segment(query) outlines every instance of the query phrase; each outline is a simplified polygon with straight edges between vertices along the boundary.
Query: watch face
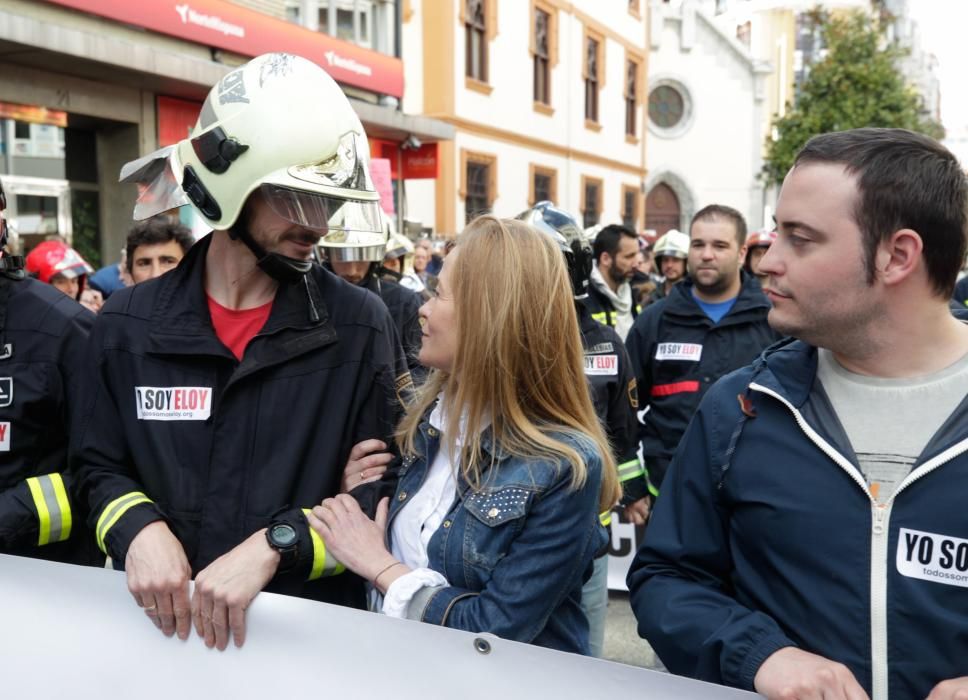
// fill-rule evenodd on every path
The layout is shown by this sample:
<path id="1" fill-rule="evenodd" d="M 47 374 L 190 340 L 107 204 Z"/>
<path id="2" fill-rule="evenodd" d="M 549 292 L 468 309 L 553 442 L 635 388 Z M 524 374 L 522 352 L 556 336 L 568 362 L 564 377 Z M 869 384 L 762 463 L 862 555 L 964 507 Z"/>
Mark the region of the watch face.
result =
<path id="1" fill-rule="evenodd" d="M 296 539 L 296 533 L 293 527 L 287 524 L 280 523 L 272 526 L 270 532 L 271 541 L 278 547 L 288 547 L 295 543 Z"/>

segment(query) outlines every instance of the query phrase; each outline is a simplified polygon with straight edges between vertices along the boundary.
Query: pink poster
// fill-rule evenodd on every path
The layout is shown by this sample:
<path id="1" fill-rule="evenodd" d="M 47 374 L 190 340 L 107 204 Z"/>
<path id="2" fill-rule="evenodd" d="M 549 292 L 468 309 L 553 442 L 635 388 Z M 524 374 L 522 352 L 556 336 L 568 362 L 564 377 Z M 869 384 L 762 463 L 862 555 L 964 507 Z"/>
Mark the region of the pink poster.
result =
<path id="1" fill-rule="evenodd" d="M 393 192 L 390 160 L 383 158 L 374 158 L 370 160 L 370 174 L 377 191 L 379 193 L 381 205 L 385 213 L 391 216 L 395 215 L 394 199 Z"/>

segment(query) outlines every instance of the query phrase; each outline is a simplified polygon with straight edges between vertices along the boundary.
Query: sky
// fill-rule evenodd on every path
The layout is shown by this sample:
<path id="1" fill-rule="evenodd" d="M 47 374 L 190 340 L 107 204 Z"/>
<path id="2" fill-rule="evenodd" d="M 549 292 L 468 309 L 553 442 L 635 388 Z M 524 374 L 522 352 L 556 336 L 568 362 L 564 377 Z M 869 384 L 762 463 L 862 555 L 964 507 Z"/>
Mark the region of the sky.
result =
<path id="1" fill-rule="evenodd" d="M 965 89 L 965 70 L 968 66 L 968 47 L 964 39 L 964 28 L 968 22 L 968 3 L 964 0 L 909 0 L 910 15 L 919 25 L 923 47 L 938 58 L 938 72 L 941 80 L 942 98 L 941 104 L 942 120 L 948 128 L 968 127 L 968 93 Z"/>
<path id="2" fill-rule="evenodd" d="M 968 25 L 968 0 L 909 0 L 908 4 L 911 18 L 919 24 L 922 47 L 935 54 L 938 60 L 938 73 L 941 84 L 941 117 L 948 134 L 948 144 L 956 153 L 964 164 L 968 165 L 968 91 L 965 84 L 965 74 L 968 67 L 968 44 L 964 36 L 964 27 Z"/>

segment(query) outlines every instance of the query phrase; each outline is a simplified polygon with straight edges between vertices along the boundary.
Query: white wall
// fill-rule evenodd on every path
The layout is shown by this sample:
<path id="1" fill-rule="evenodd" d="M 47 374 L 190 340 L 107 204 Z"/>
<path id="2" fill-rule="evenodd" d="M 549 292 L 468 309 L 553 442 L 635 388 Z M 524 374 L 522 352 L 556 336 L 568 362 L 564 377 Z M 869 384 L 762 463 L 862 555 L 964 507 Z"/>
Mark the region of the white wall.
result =
<path id="1" fill-rule="evenodd" d="M 762 118 L 757 93 L 757 77 L 753 62 L 737 43 L 728 39 L 703 15 L 696 13 L 692 48 L 683 51 L 683 24 L 678 9 L 663 9 L 666 13 L 658 38 L 654 36 L 649 71 L 650 86 L 663 79 L 674 79 L 684 85 L 691 99 L 691 121 L 686 129 L 671 137 L 650 125 L 648 156 L 650 187 L 662 172 L 674 172 L 690 188 L 695 210 L 712 203 L 730 205 L 743 213 L 750 228 L 759 228 L 763 222 L 761 187 L 756 179 L 762 160 Z M 685 211 L 687 219 L 695 211 Z"/>

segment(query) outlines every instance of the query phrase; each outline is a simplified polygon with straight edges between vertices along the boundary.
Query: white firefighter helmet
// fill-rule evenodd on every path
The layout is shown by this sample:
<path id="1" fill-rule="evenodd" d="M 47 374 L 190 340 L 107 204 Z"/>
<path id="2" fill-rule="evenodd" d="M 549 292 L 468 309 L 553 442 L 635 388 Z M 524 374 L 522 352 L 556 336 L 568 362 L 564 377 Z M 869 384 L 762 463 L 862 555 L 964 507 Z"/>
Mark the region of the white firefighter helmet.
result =
<path id="1" fill-rule="evenodd" d="M 335 242 L 325 235 L 318 244 L 325 258 L 332 262 L 358 262 L 362 261 L 375 262 L 383 262 L 387 243 L 393 229 L 392 218 L 386 215 L 381 208 L 380 215 L 382 233 L 379 238 L 374 237 L 353 235 L 355 232 L 351 230 L 349 235 L 343 240 Z"/>
<path id="2" fill-rule="evenodd" d="M 363 127 L 342 90 L 322 68 L 306 59 L 287 53 L 272 53 L 257 57 L 223 77 L 209 92 L 191 136 L 174 145 L 129 164 L 122 171 L 122 180 L 142 184 L 136 218 L 142 218 L 191 201 L 209 226 L 219 230 L 232 230 L 249 196 L 258 190 L 276 214 L 300 226 L 326 231 L 323 237 L 326 247 L 354 247 L 385 244 L 385 235 L 380 214 L 379 196 L 370 178 L 368 145 Z M 245 234 L 241 239 L 252 248 Z"/>
<path id="3" fill-rule="evenodd" d="M 656 260 L 662 257 L 671 257 L 680 259 L 684 259 L 688 258 L 690 239 L 688 235 L 673 228 L 659 238 L 653 249 L 653 255 Z"/>

